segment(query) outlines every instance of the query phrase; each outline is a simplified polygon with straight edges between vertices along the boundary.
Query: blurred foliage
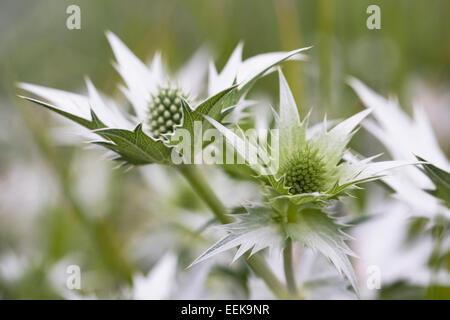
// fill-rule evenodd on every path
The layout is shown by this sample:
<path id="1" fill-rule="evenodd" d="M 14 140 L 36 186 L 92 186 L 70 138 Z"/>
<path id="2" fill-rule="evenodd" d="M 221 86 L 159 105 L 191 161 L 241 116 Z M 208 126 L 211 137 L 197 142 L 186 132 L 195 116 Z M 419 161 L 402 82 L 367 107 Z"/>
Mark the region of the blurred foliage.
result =
<path id="1" fill-rule="evenodd" d="M 38 171 L 48 172 L 47 180 L 37 179 L 37 194 L 51 194 L 40 207 L 31 202 L 37 214 L 29 215 L 22 207 L 29 199 L 23 194 L 30 190 L 19 185 L 13 199 L 14 206 L 0 205 L 0 258 L 13 252 L 17 259 L 27 260 L 27 267 L 16 280 L 0 279 L 0 298 L 62 298 L 61 292 L 54 288 L 48 278 L 48 272 L 55 264 L 76 254 L 81 256 L 83 270 L 95 270 L 100 280 L 87 291 L 105 299 L 122 295 L 121 289 L 129 285 L 135 270 L 148 271 L 163 251 L 170 248 L 182 253 L 182 263 L 190 263 L 198 252 L 193 243 L 204 243 L 205 239 L 179 221 L 175 213 L 184 210 L 205 212 L 205 207 L 178 177 L 169 178 L 174 193 L 164 200 L 135 170 L 126 173 L 105 162 L 100 165 L 107 168 L 108 183 L 93 188 L 105 188 L 102 203 L 91 206 L 78 196 L 75 186 L 82 173 L 75 170 L 80 153 L 89 153 L 88 160 L 99 156 L 98 152 L 82 150 L 78 147 L 58 147 L 48 128 L 55 122 L 50 114 L 16 99 L 15 81 L 24 81 L 71 91 L 83 91 L 83 76 L 88 75 L 100 89 L 111 95 L 116 95 L 119 76 L 111 65 L 113 56 L 103 32 L 112 30 L 142 59 L 148 58 L 157 50 L 161 50 L 171 69 L 175 70 L 201 46 L 206 45 L 215 53 L 217 67 L 221 68 L 238 42 L 244 40 L 244 57 L 268 51 L 287 50 L 312 45 L 309 62 L 284 64 L 285 73 L 303 114 L 314 107 L 313 119 L 321 119 L 326 112 L 331 117 L 345 117 L 362 108 L 356 96 L 345 84 L 345 76 L 354 75 L 382 94 L 396 93 L 409 105 L 407 85 L 415 76 L 437 86 L 448 85 L 450 73 L 450 2 L 446 0 L 425 1 L 421 0 L 248 0 L 244 1 L 195 0 L 133 1 L 111 0 L 1 0 L 0 9 L 0 180 L 6 181 L 19 158 L 24 165 L 12 179 L 29 179 L 26 168 L 39 162 Z M 449 289 L 435 284 L 432 288 L 417 288 L 400 281 L 381 293 L 380 298 L 401 298 L 450 297 Z M 246 269 L 239 265 L 233 268 L 218 265 L 213 271 L 213 278 L 230 279 L 240 288 L 241 296 L 246 297 L 248 293 Z M 133 246 L 151 233 L 173 237 L 166 243 L 158 243 L 146 258 L 134 256 Z M 66 9 L 71 3 L 81 6 L 81 30 L 69 30 L 65 27 Z M 366 29 L 367 6 L 375 3 L 381 7 L 381 30 Z M 264 92 L 275 102 L 278 88 L 275 76 L 260 81 L 253 93 Z M 367 142 L 368 134 L 361 133 L 354 142 L 363 153 L 372 154 L 382 150 L 378 145 Z M 356 206 L 361 212 L 366 198 L 363 191 L 357 191 L 359 201 Z M 448 268 L 450 255 L 446 252 L 438 260 Z M 422 220 L 411 226 L 413 233 L 424 228 Z M 450 152 L 448 136 L 441 143 L 446 152 Z M 3 188 L 12 188 L 5 182 Z"/>

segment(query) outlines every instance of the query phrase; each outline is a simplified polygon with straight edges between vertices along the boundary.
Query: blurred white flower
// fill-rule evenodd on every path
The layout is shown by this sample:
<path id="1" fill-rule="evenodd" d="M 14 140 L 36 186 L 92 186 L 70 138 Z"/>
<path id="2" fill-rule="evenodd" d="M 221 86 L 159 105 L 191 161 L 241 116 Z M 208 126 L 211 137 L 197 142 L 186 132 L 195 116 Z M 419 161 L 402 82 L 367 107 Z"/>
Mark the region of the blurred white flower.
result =
<path id="1" fill-rule="evenodd" d="M 205 286 L 205 282 L 209 273 L 211 265 L 208 264 L 187 270 L 182 271 L 178 270 L 178 260 L 176 254 L 172 252 L 168 252 L 163 256 L 149 272 L 146 276 L 140 275 L 136 275 L 133 280 L 133 298 L 139 300 L 185 299 L 206 299 L 208 296 Z"/>
<path id="2" fill-rule="evenodd" d="M 411 221 L 410 209 L 408 204 L 399 201 L 374 198 L 369 204 L 369 211 L 373 214 L 372 218 L 354 228 L 351 235 L 358 239 L 353 246 L 359 258 L 355 259 L 357 275 L 360 280 L 361 297 L 367 299 L 376 297 L 378 291 L 367 286 L 367 282 L 370 276 L 370 266 L 375 266 L 379 270 L 381 289 L 398 281 L 405 281 L 412 285 L 425 287 L 429 285 L 433 275 L 438 283 L 448 285 L 450 284 L 450 274 L 446 272 L 439 272 L 436 276 L 428 264 L 429 259 L 435 245 L 430 234 L 422 234 L 421 238 L 413 243 L 408 244 L 408 226 Z M 442 249 L 450 248 L 449 238 L 442 245 Z"/>
<path id="3" fill-rule="evenodd" d="M 428 114 L 435 133 L 439 139 L 444 150 L 450 150 L 450 125 L 449 127 L 450 119 L 450 92 L 448 84 L 437 85 L 435 84 L 427 83 L 420 79 L 413 79 L 407 89 L 408 94 L 417 105 L 424 106 Z"/>
<path id="4" fill-rule="evenodd" d="M 13 282 L 23 276 L 30 264 L 26 257 L 17 255 L 16 253 L 11 250 L 6 250 L 0 257 L 0 279 L 7 282 Z"/>
<path id="5" fill-rule="evenodd" d="M 167 299 L 170 295 L 173 289 L 175 289 L 177 265 L 177 256 L 173 253 L 169 252 L 159 260 L 147 276 L 138 275 L 133 278 L 133 295 L 136 300 L 156 300 Z"/>
<path id="6" fill-rule="evenodd" d="M 73 184 L 74 194 L 79 202 L 82 203 L 87 214 L 95 215 L 95 219 L 101 216 L 109 209 L 104 203 L 108 203 L 108 195 L 110 188 L 112 177 L 112 165 L 110 161 L 98 156 L 98 150 L 89 150 L 92 152 L 76 152 L 70 164 L 71 177 L 73 177 Z"/>
<path id="7" fill-rule="evenodd" d="M 42 211 L 43 207 L 55 200 L 56 188 L 56 184 L 51 173 L 45 165 L 40 161 L 31 161 L 18 160 L 5 167 L 3 172 L 0 172 L 0 220 L 6 215 L 10 217 L 8 220 L 13 221 L 16 219 L 26 219 L 25 221 L 32 221 L 30 218 Z"/>
<path id="8" fill-rule="evenodd" d="M 440 148 L 424 109 L 418 105 L 414 105 L 413 111 L 414 117 L 410 118 L 400 107 L 397 101 L 393 99 L 386 99 L 372 91 L 357 79 L 352 78 L 349 82 L 366 106 L 371 110 L 376 121 L 366 121 L 364 127 L 374 135 L 386 148 L 394 160 L 407 160 L 412 161 L 416 160 L 415 155 L 419 156 L 439 168 L 450 172 L 450 163 Z M 383 179 L 396 193 L 396 197 L 410 205 L 412 215 L 432 217 L 439 214 L 450 216 L 450 210 L 443 206 L 439 200 L 423 190 L 434 189 L 433 183 L 421 170 L 414 166 L 408 166 L 397 170 L 395 174 Z"/>

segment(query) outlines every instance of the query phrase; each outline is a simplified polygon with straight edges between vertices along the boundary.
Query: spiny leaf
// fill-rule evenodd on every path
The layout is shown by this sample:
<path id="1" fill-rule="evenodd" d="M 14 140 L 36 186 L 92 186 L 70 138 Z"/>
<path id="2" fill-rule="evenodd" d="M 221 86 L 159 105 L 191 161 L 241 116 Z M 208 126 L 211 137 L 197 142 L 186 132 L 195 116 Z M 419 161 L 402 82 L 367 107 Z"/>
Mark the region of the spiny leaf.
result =
<path id="1" fill-rule="evenodd" d="M 233 86 L 224 90 L 209 98 L 203 102 L 194 109 L 191 108 L 185 100 L 182 104 L 183 108 L 183 123 L 182 128 L 188 130 L 192 135 L 194 131 L 194 121 L 200 121 L 204 124 L 208 123 L 203 119 L 203 115 L 207 115 L 211 117 L 220 121 L 220 114 L 223 109 L 231 106 L 230 101 L 233 100 L 220 101 L 226 96 L 236 88 Z"/>
<path id="2" fill-rule="evenodd" d="M 126 147 L 109 142 L 105 141 L 93 141 L 92 143 L 103 147 L 111 150 L 120 155 L 119 157 L 112 159 L 119 162 L 124 162 L 128 163 L 132 165 L 142 165 L 150 163 L 147 160 L 135 155 L 134 153 L 129 151 Z"/>
<path id="3" fill-rule="evenodd" d="M 142 125 L 140 124 L 132 131 L 121 129 L 115 129 L 107 128 L 97 116 L 93 110 L 91 110 L 91 120 L 86 119 L 69 113 L 55 107 L 45 102 L 30 97 L 18 96 L 27 100 L 40 105 L 73 121 L 91 130 L 106 139 L 112 141 L 94 141 L 93 143 L 114 151 L 120 155 L 118 159 L 136 165 L 140 165 L 152 163 L 157 163 L 168 164 L 170 161 L 171 149 L 165 146 L 163 142 L 154 140 L 145 134 L 142 130 Z"/>
<path id="4" fill-rule="evenodd" d="M 432 190 L 426 190 L 431 194 L 436 197 L 444 201 L 445 205 L 450 209 L 450 173 L 443 170 L 437 167 L 418 156 L 416 156 L 417 160 L 424 162 L 422 171 L 430 178 L 435 185 L 436 189 Z"/>
<path id="5" fill-rule="evenodd" d="M 232 261 L 235 261 L 246 252 L 252 248 L 251 255 L 267 247 L 274 249 L 281 250 L 284 241 L 281 226 L 275 223 L 272 218 L 275 213 L 271 208 L 260 206 L 245 207 L 249 213 L 245 214 L 234 214 L 233 217 L 237 219 L 237 222 L 217 227 L 230 233 L 208 249 L 193 262 L 191 266 L 207 259 L 217 254 L 238 246 L 239 248 Z"/>
<path id="6" fill-rule="evenodd" d="M 183 122 L 180 129 L 188 131 L 191 139 L 190 144 L 190 151 L 191 159 L 185 159 L 192 162 L 196 155 L 195 152 L 196 141 L 193 139 L 202 133 L 195 132 L 197 128 L 194 126 L 195 122 L 200 122 L 202 132 L 204 132 L 211 127 L 210 123 L 203 118 L 204 113 L 221 122 L 223 118 L 222 110 L 231 107 L 230 100 L 223 101 L 224 99 L 235 91 L 235 87 L 230 87 L 209 98 L 196 107 L 195 109 L 191 108 L 186 100 L 182 99 L 181 104 L 183 111 Z M 175 129 L 175 134 L 168 137 L 170 141 L 166 142 L 173 147 L 179 144 L 179 137 Z M 202 142 L 201 149 L 204 149 L 210 142 Z"/>
<path id="7" fill-rule="evenodd" d="M 163 164 L 170 164 L 171 150 L 161 140 L 154 140 L 147 135 L 142 130 L 142 125 L 140 124 L 132 131 L 121 129 L 113 129 L 109 128 L 96 130 L 95 132 L 104 136 L 113 142 L 113 145 L 103 143 L 102 145 L 120 154 L 123 158 L 131 161 L 131 163 L 138 164 L 158 163 Z"/>
<path id="8" fill-rule="evenodd" d="M 64 111 L 48 103 L 29 97 L 19 95 L 17 96 L 24 99 L 42 106 L 54 112 L 87 128 L 88 129 L 93 130 L 98 129 L 106 127 L 105 126 L 96 115 L 92 109 L 91 112 L 91 120 L 86 119 L 72 114 Z"/>

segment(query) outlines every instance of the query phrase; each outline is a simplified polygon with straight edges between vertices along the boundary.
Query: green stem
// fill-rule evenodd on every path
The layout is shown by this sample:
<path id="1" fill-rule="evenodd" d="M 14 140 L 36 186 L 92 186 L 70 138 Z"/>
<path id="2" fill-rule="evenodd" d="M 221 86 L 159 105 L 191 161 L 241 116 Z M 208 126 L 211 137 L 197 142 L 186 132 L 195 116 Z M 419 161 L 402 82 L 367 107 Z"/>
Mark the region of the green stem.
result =
<path id="1" fill-rule="evenodd" d="M 266 284 L 279 299 L 289 299 L 293 298 L 286 289 L 285 287 L 273 273 L 263 258 L 260 254 L 254 254 L 250 257 L 249 254 L 246 254 L 246 261 L 250 268 L 254 271 L 256 275 L 263 279 Z"/>
<path id="2" fill-rule="evenodd" d="M 444 217 L 438 216 L 435 222 L 433 230 L 432 235 L 434 242 L 434 247 L 431 253 L 430 262 L 431 275 L 429 284 L 427 290 L 427 294 L 426 299 L 437 300 L 441 299 L 438 293 L 437 287 L 438 287 L 437 275 L 438 275 L 440 267 L 440 260 L 443 242 L 444 238 L 448 231 L 443 218 Z"/>
<path id="3" fill-rule="evenodd" d="M 292 253 L 293 249 L 292 245 L 292 241 L 289 237 L 286 242 L 286 245 L 283 252 L 284 268 L 287 286 L 290 293 L 294 295 L 297 295 L 297 288 L 294 271 L 293 264 Z"/>
<path id="4" fill-rule="evenodd" d="M 197 167 L 193 165 L 181 165 L 177 167 L 179 170 L 197 193 L 205 202 L 213 212 L 218 220 L 223 224 L 230 223 L 234 221 L 231 217 L 226 215 L 227 209 L 214 193 Z M 288 298 L 290 296 L 285 287 L 272 272 L 260 255 L 255 254 L 250 257 L 247 253 L 246 258 L 247 263 L 254 272 L 258 276 L 264 280 L 266 284 L 278 298 Z"/>
<path id="5" fill-rule="evenodd" d="M 210 187 L 198 168 L 194 165 L 179 165 L 177 167 L 183 175 L 203 201 L 208 205 L 215 215 L 218 220 L 223 224 L 231 223 L 233 220 L 232 218 L 226 215 L 227 209 L 223 204 L 217 197 L 213 191 Z"/>

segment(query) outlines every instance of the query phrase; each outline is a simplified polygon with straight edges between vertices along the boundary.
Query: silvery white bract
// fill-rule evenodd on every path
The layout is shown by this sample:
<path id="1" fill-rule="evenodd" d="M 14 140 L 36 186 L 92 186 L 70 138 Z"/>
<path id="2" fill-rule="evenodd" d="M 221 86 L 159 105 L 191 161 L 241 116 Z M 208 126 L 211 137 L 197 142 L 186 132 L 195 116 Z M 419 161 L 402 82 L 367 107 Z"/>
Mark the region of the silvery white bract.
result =
<path id="1" fill-rule="evenodd" d="M 383 179 L 396 193 L 396 197 L 410 205 L 413 210 L 412 214 L 422 216 L 432 217 L 436 215 L 443 214 L 450 217 L 450 211 L 448 207 L 450 203 L 450 163 L 440 148 L 424 109 L 420 106 L 414 105 L 413 113 L 414 117 L 410 118 L 400 107 L 397 101 L 392 99 L 386 99 L 372 91 L 357 79 L 352 78 L 349 82 L 366 106 L 372 113 L 376 121 L 366 121 L 365 128 L 369 131 L 383 144 L 395 160 L 409 160 L 414 161 L 416 157 L 429 163 L 423 165 L 423 171 L 416 167 L 412 166 L 405 167 L 399 172 Z"/>
<path id="2" fill-rule="evenodd" d="M 25 96 L 26 99 L 39 104 L 71 120 L 96 133 L 98 140 L 93 142 L 120 155 L 114 159 L 126 164 L 138 165 L 151 163 L 170 164 L 172 147 L 168 141 L 178 126 L 188 130 L 193 134 L 193 128 L 187 118 L 193 121 L 202 121 L 205 125 L 209 124 L 201 115 L 207 115 L 219 122 L 241 102 L 245 103 L 243 98 L 256 80 L 273 70 L 276 65 L 288 59 L 304 59 L 300 53 L 308 48 L 299 49 L 288 52 L 277 52 L 264 54 L 242 61 L 241 56 L 242 45 L 238 46 L 224 69 L 219 75 L 210 64 L 209 97 L 199 103 L 195 97 L 201 93 L 201 85 L 196 82 L 202 79 L 205 68 L 201 62 L 205 55 L 200 52 L 176 75 L 172 76 L 167 73 L 159 54 L 155 55 L 150 66 L 144 64 L 112 33 L 108 31 L 107 36 L 117 60 L 116 67 L 127 85 L 120 87 L 134 107 L 134 114 L 125 114 L 108 99 L 104 99 L 91 82 L 87 79 L 88 97 L 59 90 L 24 83 L 20 84 L 22 88 L 44 98 L 54 105 Z"/>
<path id="3" fill-rule="evenodd" d="M 246 206 L 247 214 L 232 215 L 237 219 L 237 222 L 217 227 L 230 233 L 208 249 L 191 264 L 193 265 L 232 248 L 239 247 L 234 257 L 233 262 L 250 250 L 250 256 L 263 249 L 268 248 L 271 254 L 279 254 L 284 246 L 286 238 L 290 238 L 314 250 L 319 252 L 332 261 L 339 272 L 345 274 L 353 287 L 357 290 L 357 283 L 349 260 L 346 255 L 355 256 L 350 248 L 346 245 L 345 241 L 351 238 L 340 230 L 342 226 L 330 215 L 322 210 L 314 208 L 305 208 L 301 210 L 295 210 L 295 220 L 288 221 L 281 211 L 277 211 L 270 207 L 262 205 Z"/>
<path id="4" fill-rule="evenodd" d="M 249 250 L 251 255 L 264 248 L 279 249 L 284 247 L 286 238 L 297 241 L 321 253 L 331 260 L 338 270 L 348 278 L 353 287 L 357 290 L 356 281 L 351 264 L 347 256 L 353 254 L 344 241 L 350 238 L 341 231 L 341 226 L 334 218 L 328 207 L 331 201 L 358 184 L 379 179 L 384 171 L 410 163 L 405 161 L 394 161 L 372 162 L 374 157 L 360 160 L 353 156 L 349 158 L 346 147 L 359 123 L 369 114 L 370 110 L 363 111 L 338 124 L 328 131 L 326 120 L 319 131 L 315 126 L 312 131 L 307 130 L 308 119 L 301 121 L 291 92 L 283 75 L 280 70 L 280 115 L 275 115 L 277 129 L 279 130 L 277 159 L 271 159 L 270 163 L 277 165 L 267 166 L 267 159 L 273 157 L 273 146 L 255 145 L 242 134 L 236 134 L 213 119 L 206 117 L 225 137 L 241 157 L 243 157 L 261 181 L 266 192 L 266 205 L 246 207 L 248 214 L 236 216 L 237 222 L 221 227 L 230 233 L 198 258 L 194 263 L 201 261 L 225 250 L 239 246 L 235 260 Z M 261 161 L 253 162 L 249 155 L 248 149 L 253 149 Z"/>

